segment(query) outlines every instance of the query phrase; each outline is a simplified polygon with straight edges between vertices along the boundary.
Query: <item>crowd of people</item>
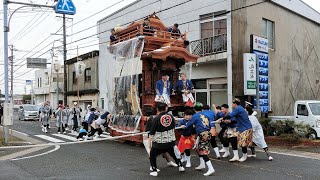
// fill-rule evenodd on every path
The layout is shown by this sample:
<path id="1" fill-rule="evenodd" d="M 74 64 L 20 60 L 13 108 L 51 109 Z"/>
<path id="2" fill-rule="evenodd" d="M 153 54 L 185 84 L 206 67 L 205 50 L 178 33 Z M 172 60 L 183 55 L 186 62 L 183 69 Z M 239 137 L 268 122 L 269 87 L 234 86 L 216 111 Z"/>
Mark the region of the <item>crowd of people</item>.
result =
<path id="1" fill-rule="evenodd" d="M 263 130 L 256 117 L 256 113 L 253 109 L 252 104 L 248 103 L 243 108 L 239 99 L 235 98 L 232 104 L 232 111 L 229 111 L 229 106 L 226 104 L 219 106 L 212 105 L 212 110 L 208 105 L 204 105 L 200 103 L 195 103 L 193 109 L 187 109 L 184 113 L 184 119 L 180 120 L 177 126 L 175 120 L 172 114 L 168 113 L 168 104 L 161 102 L 157 103 L 157 115 L 151 116 L 148 122 L 146 131 L 150 132 L 144 138 L 144 144 L 149 155 L 151 176 L 157 176 L 159 172 L 156 161 L 156 157 L 161 154 L 167 159 L 169 165 L 179 168 L 179 171 L 185 171 L 183 163 L 186 162 L 185 167 L 190 169 L 191 165 L 191 150 L 195 149 L 200 161 L 200 165 L 194 168 L 197 170 L 202 170 L 207 168 L 207 172 L 202 175 L 209 176 L 213 174 L 215 170 L 208 156 L 210 153 L 210 145 L 212 146 L 214 154 L 216 158 L 228 158 L 231 154 L 229 148 L 230 143 L 233 151 L 233 157 L 228 161 L 233 162 L 242 162 L 246 161 L 248 157 L 256 157 L 255 146 L 262 148 L 266 153 L 269 161 L 274 160 L 268 151 L 268 147 L 264 139 Z M 176 141 L 175 130 L 181 131 L 181 136 L 179 141 L 176 146 Z M 222 145 L 220 152 L 216 140 L 218 136 Z M 240 146 L 242 153 L 242 158 L 239 157 L 238 148 Z M 248 148 L 251 148 L 251 155 L 248 155 Z M 169 161 L 169 154 L 175 162 Z M 218 133 L 217 125 L 219 125 L 221 130 Z M 223 153 L 221 157 L 219 153 Z"/>
<path id="2" fill-rule="evenodd" d="M 62 106 L 64 105 L 58 105 L 58 108 L 55 110 L 52 109 L 49 101 L 43 103 L 43 104 L 39 110 L 41 126 L 43 132 L 48 133 L 48 129 L 50 129 L 51 119 L 52 114 L 56 119 L 56 124 L 55 122 L 57 128 L 58 134 L 66 134 L 68 130 L 73 134 L 78 134 L 77 139 L 83 140 L 87 137 L 88 140 L 92 140 L 96 132 L 98 132 L 98 138 L 102 134 L 104 129 L 108 127 L 108 119 L 111 119 L 111 114 L 108 112 L 101 114 L 98 109 L 99 108 L 94 108 L 88 105 L 83 118 L 81 117 L 82 109 L 79 107 L 77 102 L 74 102 L 72 109 L 68 105 Z"/>

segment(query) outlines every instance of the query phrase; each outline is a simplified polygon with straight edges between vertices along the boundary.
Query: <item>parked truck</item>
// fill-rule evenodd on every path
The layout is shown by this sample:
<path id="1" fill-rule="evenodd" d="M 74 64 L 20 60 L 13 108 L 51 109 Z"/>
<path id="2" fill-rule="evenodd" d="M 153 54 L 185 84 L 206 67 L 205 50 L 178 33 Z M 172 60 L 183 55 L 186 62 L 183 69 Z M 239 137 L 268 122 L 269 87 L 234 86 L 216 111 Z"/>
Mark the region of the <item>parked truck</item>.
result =
<path id="1" fill-rule="evenodd" d="M 320 101 L 316 100 L 300 100 L 295 102 L 294 109 L 294 115 L 292 116 L 270 116 L 272 120 L 292 120 L 297 123 L 309 124 L 312 129 L 313 129 L 311 133 L 307 136 L 312 139 L 320 138 Z"/>

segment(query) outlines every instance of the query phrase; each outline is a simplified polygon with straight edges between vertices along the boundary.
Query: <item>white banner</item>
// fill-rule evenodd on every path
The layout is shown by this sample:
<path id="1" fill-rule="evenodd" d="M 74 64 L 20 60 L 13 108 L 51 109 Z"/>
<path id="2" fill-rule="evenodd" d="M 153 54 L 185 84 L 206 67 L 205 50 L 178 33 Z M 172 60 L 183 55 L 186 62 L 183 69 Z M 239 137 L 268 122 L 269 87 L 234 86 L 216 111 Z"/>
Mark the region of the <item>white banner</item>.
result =
<path id="1" fill-rule="evenodd" d="M 12 126 L 13 124 L 13 104 L 11 103 L 4 103 L 4 107 L 3 118 L 4 116 L 3 125 L 6 126 Z"/>
<path id="2" fill-rule="evenodd" d="M 257 81 L 256 71 L 257 73 L 256 55 L 251 53 L 244 53 L 243 58 L 244 79 L 244 95 L 256 95 L 256 90 L 257 84 L 256 79 Z"/>
<path id="3" fill-rule="evenodd" d="M 81 76 L 84 72 L 86 67 L 85 63 L 81 61 L 79 61 L 74 64 L 75 68 L 76 77 L 77 77 Z"/>

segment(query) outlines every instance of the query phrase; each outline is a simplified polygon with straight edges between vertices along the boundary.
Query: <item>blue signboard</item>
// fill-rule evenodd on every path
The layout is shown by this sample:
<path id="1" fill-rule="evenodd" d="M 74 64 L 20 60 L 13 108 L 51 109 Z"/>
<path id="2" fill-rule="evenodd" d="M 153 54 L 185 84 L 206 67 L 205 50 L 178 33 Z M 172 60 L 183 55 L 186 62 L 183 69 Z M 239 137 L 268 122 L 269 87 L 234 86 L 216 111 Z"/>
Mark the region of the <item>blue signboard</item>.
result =
<path id="1" fill-rule="evenodd" d="M 72 0 L 59 0 L 57 4 L 56 3 L 55 12 L 61 14 L 65 14 L 74 15 L 76 12 L 76 8 L 73 3 Z"/>
<path id="2" fill-rule="evenodd" d="M 268 73 L 269 75 L 269 69 L 268 64 L 269 66 L 269 61 L 268 54 L 264 52 L 253 51 L 253 53 L 257 55 L 257 60 L 259 65 L 258 70 L 259 71 L 258 75 L 259 81 L 258 80 L 259 94 L 259 104 L 261 112 L 266 113 L 268 113 L 269 109 L 269 78 Z"/>

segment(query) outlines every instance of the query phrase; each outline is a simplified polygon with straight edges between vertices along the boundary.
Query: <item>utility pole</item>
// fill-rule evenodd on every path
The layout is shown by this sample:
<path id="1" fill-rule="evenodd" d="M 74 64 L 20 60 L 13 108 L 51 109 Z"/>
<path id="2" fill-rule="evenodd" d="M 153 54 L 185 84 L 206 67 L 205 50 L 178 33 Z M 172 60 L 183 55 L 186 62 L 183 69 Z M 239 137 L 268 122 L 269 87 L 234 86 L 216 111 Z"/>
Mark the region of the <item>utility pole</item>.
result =
<path id="1" fill-rule="evenodd" d="M 7 103 L 9 102 L 9 98 L 8 94 L 9 90 L 8 85 L 8 34 L 9 30 L 8 23 L 8 17 L 7 13 L 8 9 L 8 4 L 7 0 L 3 0 L 3 16 L 4 34 L 4 66 L 5 84 L 5 90 L 4 88 L 5 94 L 5 103 Z M 5 143 L 8 143 L 9 141 L 9 128 L 8 126 L 4 126 L 5 139 Z M 3 123 L 5 121 L 4 119 Z"/>
<path id="2" fill-rule="evenodd" d="M 63 49 L 64 47 L 63 54 L 64 58 L 63 56 L 64 63 L 63 61 L 64 75 L 64 99 L 63 104 L 66 105 L 67 103 L 67 93 L 66 95 L 67 91 L 67 70 L 66 65 L 67 57 L 66 40 L 66 16 L 67 15 L 63 14 Z"/>
<path id="3" fill-rule="evenodd" d="M 17 10 L 27 7 L 40 7 L 53 8 L 56 6 L 51 6 L 36 4 L 31 3 L 17 2 L 5 0 L 3 0 L 3 12 L 4 40 L 3 38 L 4 51 L 3 56 L 4 54 L 4 73 L 5 87 L 4 92 L 5 90 L 5 102 L 6 106 L 8 106 L 9 100 L 9 77 L 8 70 L 9 66 L 8 47 L 8 33 L 10 29 L 9 28 L 11 19 L 13 15 Z M 15 10 L 13 11 L 8 20 L 8 5 L 9 3 L 14 4 L 19 4 L 24 6 L 19 7 Z M 9 127 L 4 123 L 5 143 L 8 143 L 9 141 Z M 8 118 L 7 115 L 8 117 L 8 110 L 6 110 L 6 118 Z M 9 115 L 9 116 L 13 116 L 11 115 Z"/>

